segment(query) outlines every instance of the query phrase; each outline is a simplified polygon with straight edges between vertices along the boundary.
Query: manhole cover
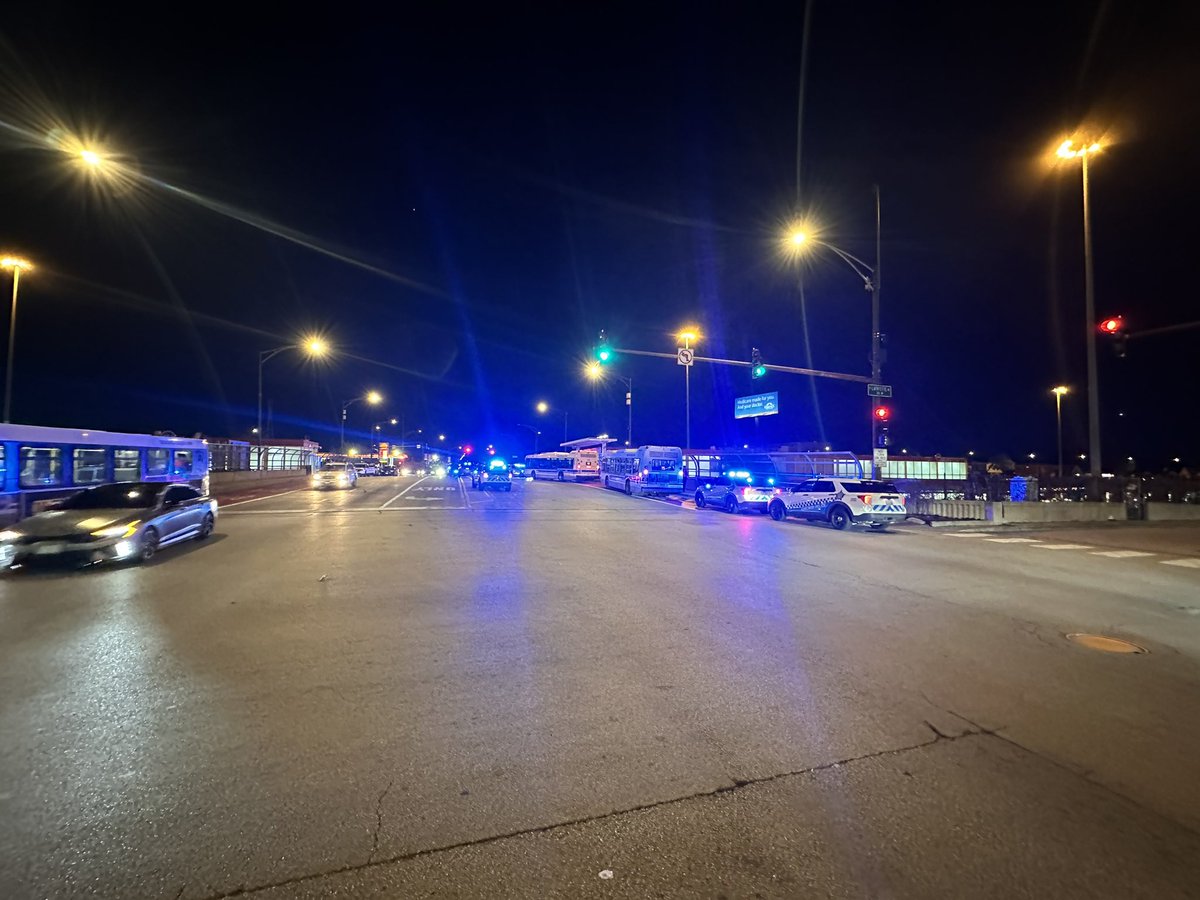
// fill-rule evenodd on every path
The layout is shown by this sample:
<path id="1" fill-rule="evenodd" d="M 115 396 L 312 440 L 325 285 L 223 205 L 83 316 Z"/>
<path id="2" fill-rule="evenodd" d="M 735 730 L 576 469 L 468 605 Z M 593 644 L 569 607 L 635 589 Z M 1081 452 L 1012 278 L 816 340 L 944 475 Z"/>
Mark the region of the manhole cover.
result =
<path id="1" fill-rule="evenodd" d="M 1133 643 L 1120 639 L 1101 635 L 1081 633 L 1066 634 L 1067 639 L 1090 649 L 1113 653 L 1138 654 L 1149 653 L 1146 649 Z"/>

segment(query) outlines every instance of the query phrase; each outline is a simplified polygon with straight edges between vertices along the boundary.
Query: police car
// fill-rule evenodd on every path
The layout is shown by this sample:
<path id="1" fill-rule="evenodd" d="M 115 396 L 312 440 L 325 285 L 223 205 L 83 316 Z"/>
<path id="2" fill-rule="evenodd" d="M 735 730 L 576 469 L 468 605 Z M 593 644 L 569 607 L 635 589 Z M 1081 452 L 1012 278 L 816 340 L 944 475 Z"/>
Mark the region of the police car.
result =
<path id="1" fill-rule="evenodd" d="M 890 524 L 903 521 L 907 516 L 905 495 L 888 482 L 831 478 L 819 478 L 805 481 L 772 497 L 766 510 L 773 519 L 780 521 L 790 516 L 829 523 L 834 529 L 843 530 L 852 525 L 867 526 L 876 530 L 883 530 Z"/>
<path id="2" fill-rule="evenodd" d="M 773 478 L 756 479 L 752 472 L 742 469 L 727 469 L 719 474 L 701 480 L 694 496 L 695 506 L 700 509 L 710 506 L 722 509 L 729 513 L 738 513 L 746 509 L 765 512 L 771 499 L 776 495 Z"/>
<path id="3" fill-rule="evenodd" d="M 502 490 L 510 493 L 513 487 L 510 473 L 504 459 L 494 458 L 489 461 L 487 469 L 475 469 L 472 473 L 472 486 L 478 490 Z"/>

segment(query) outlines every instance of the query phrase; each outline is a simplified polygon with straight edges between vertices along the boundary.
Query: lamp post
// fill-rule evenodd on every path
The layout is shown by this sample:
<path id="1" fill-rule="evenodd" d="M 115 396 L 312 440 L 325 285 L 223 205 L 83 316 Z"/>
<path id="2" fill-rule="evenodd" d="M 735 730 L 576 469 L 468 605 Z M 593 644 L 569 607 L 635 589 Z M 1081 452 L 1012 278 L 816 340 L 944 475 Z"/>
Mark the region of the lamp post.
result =
<path id="1" fill-rule="evenodd" d="M 786 237 L 788 251 L 795 256 L 806 252 L 809 246 L 819 246 L 832 252 L 850 267 L 862 280 L 865 288 L 871 295 L 871 315 L 872 319 L 870 349 L 871 379 L 874 384 L 881 383 L 883 357 L 880 315 L 881 297 L 881 203 L 879 186 L 874 184 L 875 212 L 875 263 L 874 268 L 848 252 L 815 237 L 801 227 L 793 228 Z M 876 410 L 880 402 L 876 397 L 871 404 L 871 435 L 873 476 L 877 479 L 882 477 L 879 467 L 874 464 L 874 452 L 876 448 L 879 419 Z"/>
<path id="2" fill-rule="evenodd" d="M 1066 386 L 1056 386 L 1052 390 L 1056 400 L 1057 439 L 1058 469 L 1058 477 L 1060 481 L 1063 477 L 1063 459 L 1062 426 L 1061 407 L 1062 397 L 1070 392 Z"/>
<path id="3" fill-rule="evenodd" d="M 536 412 L 543 415 L 547 414 L 551 408 L 549 404 L 545 401 L 539 401 L 535 407 Z M 568 411 L 563 409 L 563 438 L 564 444 L 568 439 Z"/>
<path id="4" fill-rule="evenodd" d="M 357 402 L 364 400 L 372 405 L 376 405 L 383 401 L 383 397 L 378 391 L 372 390 L 364 394 L 349 399 L 343 403 L 341 413 L 341 422 L 340 445 L 341 449 L 345 452 L 345 443 L 344 436 L 348 410 L 350 406 Z"/>
<path id="5" fill-rule="evenodd" d="M 1090 478 L 1089 495 L 1095 498 L 1098 494 L 1102 470 L 1101 459 L 1098 384 L 1096 349 L 1094 284 L 1090 206 L 1089 175 L 1089 158 L 1102 149 L 1098 141 L 1084 142 L 1077 148 L 1073 140 L 1067 139 L 1060 144 L 1056 151 L 1057 157 L 1063 160 L 1079 160 L 1081 164 L 1084 250 L 1085 264 L 1085 312 L 1088 391 L 1088 426 L 1089 448 L 1088 457 Z"/>
<path id="6" fill-rule="evenodd" d="M 16 257 L 9 256 L 0 259 L 0 266 L 11 271 L 12 275 L 11 309 L 7 364 L 6 371 L 3 421 L 7 425 L 11 420 L 11 401 L 15 344 L 15 332 L 20 276 L 22 271 L 29 271 L 33 268 L 31 263 L 24 259 Z"/>
<path id="7" fill-rule="evenodd" d="M 690 434 L 690 364 L 683 367 L 685 371 L 685 445 L 684 450 L 685 454 L 691 445 Z M 677 334 L 677 338 L 683 341 L 685 349 L 691 350 L 691 344 L 699 339 L 698 329 L 692 328 L 686 328 Z"/>
<path id="8" fill-rule="evenodd" d="M 632 447 L 632 378 L 618 375 L 614 373 L 607 373 L 625 385 L 627 390 L 624 403 L 627 407 L 627 445 Z M 588 377 L 594 381 L 603 379 L 606 375 L 604 368 L 597 362 L 592 362 L 586 366 L 585 371 Z"/>
<path id="9" fill-rule="evenodd" d="M 256 468 L 260 471 L 264 469 L 262 452 L 263 432 L 262 412 L 263 408 L 263 367 L 266 362 L 282 352 L 293 349 L 302 349 L 312 357 L 323 356 L 328 350 L 326 343 L 321 338 L 311 337 L 298 344 L 291 344 L 270 350 L 260 351 L 258 361 L 258 371 L 257 426 L 256 430 L 258 451 Z"/>
<path id="10" fill-rule="evenodd" d="M 534 453 L 537 454 L 539 447 L 539 440 L 541 432 L 536 426 L 524 423 L 517 423 L 518 427 L 522 427 L 531 430 L 534 434 L 535 445 L 534 446 Z"/>

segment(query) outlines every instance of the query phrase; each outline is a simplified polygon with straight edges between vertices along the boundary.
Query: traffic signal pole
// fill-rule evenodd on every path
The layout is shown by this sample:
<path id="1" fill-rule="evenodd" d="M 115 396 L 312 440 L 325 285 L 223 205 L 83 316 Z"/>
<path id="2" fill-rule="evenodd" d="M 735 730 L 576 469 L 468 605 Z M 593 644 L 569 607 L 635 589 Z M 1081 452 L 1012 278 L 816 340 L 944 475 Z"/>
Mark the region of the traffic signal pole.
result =
<path id="1" fill-rule="evenodd" d="M 870 360 L 872 383 L 880 384 L 882 378 L 880 306 L 881 284 L 881 207 L 879 185 L 874 186 L 876 214 L 876 252 L 873 278 L 870 283 L 871 289 L 872 327 Z M 880 401 L 876 398 L 871 401 L 871 423 L 872 471 L 874 479 L 879 480 L 882 474 L 879 467 L 875 463 L 875 450 L 878 445 L 878 429 L 879 419 L 875 411 Z"/>
<path id="2" fill-rule="evenodd" d="M 870 376 L 857 375 L 798 367 L 769 364 L 764 366 L 767 370 L 795 374 L 815 376 L 861 383 L 870 383 Z M 678 355 L 670 353 L 613 348 L 612 353 L 661 358 L 675 360 Z M 692 361 L 744 367 L 751 367 L 752 363 L 748 361 L 694 356 Z"/>

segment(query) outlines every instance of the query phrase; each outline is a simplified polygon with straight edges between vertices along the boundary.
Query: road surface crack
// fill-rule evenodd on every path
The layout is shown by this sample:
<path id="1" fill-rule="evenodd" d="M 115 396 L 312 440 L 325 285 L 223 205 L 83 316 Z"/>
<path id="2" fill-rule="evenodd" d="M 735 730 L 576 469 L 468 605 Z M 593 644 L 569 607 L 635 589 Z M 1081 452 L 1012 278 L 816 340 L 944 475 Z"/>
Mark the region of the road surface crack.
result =
<path id="1" fill-rule="evenodd" d="M 653 802 L 645 803 L 571 819 L 398 854 L 375 860 L 382 821 L 381 803 L 393 785 L 390 781 L 377 802 L 377 822 L 372 851 L 366 863 L 352 864 L 323 871 L 300 875 L 250 887 L 240 886 L 230 891 L 213 895 L 204 900 L 224 900 L 371 868 L 414 860 L 462 849 L 489 845 L 501 841 L 590 824 L 629 814 L 653 810 L 701 799 L 730 794 L 747 788 L 771 783 L 790 778 L 814 774 L 865 761 L 915 752 L 944 742 L 952 742 L 991 733 L 986 731 L 972 732 L 951 736 L 939 732 L 930 725 L 935 735 L 930 739 L 899 747 L 889 748 L 803 768 L 759 777 L 730 779 L 729 783 L 713 789 Z"/>
<path id="2" fill-rule="evenodd" d="M 382 818 L 383 814 L 382 805 L 384 800 L 394 784 L 394 779 L 391 779 L 378 797 L 376 805 L 376 825 L 373 833 L 372 844 L 372 848 L 368 856 L 367 865 L 371 865 L 375 855 L 378 851 L 380 834 L 382 827 Z"/>

